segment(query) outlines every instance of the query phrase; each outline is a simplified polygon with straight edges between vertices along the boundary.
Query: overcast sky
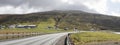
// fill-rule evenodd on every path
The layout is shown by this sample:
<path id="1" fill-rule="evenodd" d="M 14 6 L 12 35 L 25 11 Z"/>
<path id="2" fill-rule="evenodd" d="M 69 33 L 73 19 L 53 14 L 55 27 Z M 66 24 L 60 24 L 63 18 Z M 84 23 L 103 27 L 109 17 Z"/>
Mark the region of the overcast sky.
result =
<path id="1" fill-rule="evenodd" d="M 92 12 L 96 13 L 107 14 L 115 16 L 120 16 L 120 0 L 0 0 L 0 14 L 22 14 L 26 13 L 39 12 L 45 11 L 56 10 L 82 10 L 88 12 Z"/>

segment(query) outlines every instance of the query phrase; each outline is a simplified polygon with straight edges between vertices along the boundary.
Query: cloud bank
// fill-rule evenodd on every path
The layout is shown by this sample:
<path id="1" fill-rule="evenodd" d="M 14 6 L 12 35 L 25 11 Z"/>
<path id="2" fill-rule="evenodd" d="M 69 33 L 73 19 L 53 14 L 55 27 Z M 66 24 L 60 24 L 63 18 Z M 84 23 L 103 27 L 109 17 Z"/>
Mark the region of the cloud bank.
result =
<path id="1" fill-rule="evenodd" d="M 82 10 L 83 11 L 95 13 L 106 14 L 117 16 L 120 16 L 119 14 L 120 12 L 119 10 L 120 6 L 119 7 L 120 1 L 118 0 L 11 0 L 13 1 L 9 0 L 0 0 L 0 14 L 22 14 L 36 12 L 48 11 L 53 10 Z M 115 4 L 116 6 L 117 7 L 114 6 Z M 117 10 L 119 11 L 116 11 Z"/>

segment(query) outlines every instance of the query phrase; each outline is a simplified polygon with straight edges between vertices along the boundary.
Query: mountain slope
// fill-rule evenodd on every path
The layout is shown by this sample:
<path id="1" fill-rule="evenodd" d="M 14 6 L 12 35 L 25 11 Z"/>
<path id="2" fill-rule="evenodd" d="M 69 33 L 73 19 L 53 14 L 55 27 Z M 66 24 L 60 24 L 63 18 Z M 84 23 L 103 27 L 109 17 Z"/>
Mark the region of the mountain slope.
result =
<path id="1" fill-rule="evenodd" d="M 60 28 L 69 27 L 67 28 L 74 29 L 72 28 L 78 27 L 80 29 L 84 30 L 88 30 L 92 28 L 101 29 L 114 30 L 119 31 L 120 27 L 119 29 L 120 25 L 120 18 L 119 17 L 109 16 L 100 14 L 86 13 L 88 12 L 77 11 L 73 10 L 75 11 L 71 10 L 67 11 L 63 11 L 53 10 L 55 11 L 40 12 L 28 14 L 12 14 L 8 15 L 10 14 L 6 14 L 2 15 L 1 13 L 0 18 L 0 24 L 3 25 L 15 24 L 26 23 L 32 23 L 36 24 L 40 22 L 46 22 L 50 19 L 56 20 L 54 19 L 60 19 L 60 20 L 57 25 L 59 25 L 59 29 Z"/>

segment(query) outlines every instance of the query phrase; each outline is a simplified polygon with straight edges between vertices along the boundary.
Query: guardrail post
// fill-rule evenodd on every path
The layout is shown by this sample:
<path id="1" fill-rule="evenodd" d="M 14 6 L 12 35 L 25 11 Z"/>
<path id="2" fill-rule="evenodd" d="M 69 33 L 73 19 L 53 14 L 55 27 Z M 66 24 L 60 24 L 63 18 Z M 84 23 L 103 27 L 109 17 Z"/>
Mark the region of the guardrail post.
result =
<path id="1" fill-rule="evenodd" d="M 66 44 L 64 45 L 73 45 L 75 44 L 71 41 L 70 37 L 70 33 L 69 33 L 66 38 Z"/>
<path id="2" fill-rule="evenodd" d="M 5 36 L 7 40 L 9 37 L 7 31 Z"/>
<path id="3" fill-rule="evenodd" d="M 24 32 L 22 32 L 22 37 L 24 37 Z"/>
<path id="4" fill-rule="evenodd" d="M 17 36 L 18 34 L 18 38 L 20 38 L 20 33 L 18 32 Z"/>

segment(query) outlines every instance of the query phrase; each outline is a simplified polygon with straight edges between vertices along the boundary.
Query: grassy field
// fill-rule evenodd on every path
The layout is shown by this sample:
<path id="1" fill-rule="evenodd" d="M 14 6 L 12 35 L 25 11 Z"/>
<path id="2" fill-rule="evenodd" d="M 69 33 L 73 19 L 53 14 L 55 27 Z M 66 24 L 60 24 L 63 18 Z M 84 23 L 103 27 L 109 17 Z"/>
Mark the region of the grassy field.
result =
<path id="1" fill-rule="evenodd" d="M 87 43 L 99 42 L 112 41 L 120 41 L 120 35 L 119 34 L 115 34 L 108 32 L 81 32 L 83 33 L 79 33 L 73 34 L 72 33 L 71 38 L 75 45 L 79 45 L 82 44 L 80 45 L 84 44 L 83 45 Z"/>
<path id="2" fill-rule="evenodd" d="M 50 19 L 48 21 L 39 22 L 37 24 L 35 23 L 35 24 L 33 23 L 34 25 L 37 25 L 37 27 L 36 28 L 26 29 L 26 28 L 6 28 L 6 29 L 0 29 L 0 40 L 7 40 L 7 39 L 20 38 L 20 37 L 28 37 L 31 36 L 31 35 L 34 36 L 34 35 L 36 36 L 36 35 L 50 34 L 50 33 L 68 32 L 62 29 L 57 29 L 58 30 L 54 29 L 54 25 L 55 25 L 55 23 L 54 20 Z M 32 23 L 21 23 L 21 25 L 31 25 Z M 48 25 L 49 27 L 52 27 L 51 29 L 48 28 Z M 16 35 L 16 34 L 20 34 L 20 35 Z M 37 33 L 37 34 L 34 34 L 34 33 Z M 4 36 L 1 36 L 1 35 L 4 35 Z M 11 34 L 13 35 L 11 36 Z M 29 34 L 27 35 L 27 34 Z M 34 35 L 33 35 L 34 34 Z"/>
<path id="3" fill-rule="evenodd" d="M 7 32 L 8 33 L 14 32 L 15 33 L 15 32 L 39 32 L 39 33 L 55 33 L 55 32 L 61 32 L 61 31 L 64 31 L 61 29 L 60 30 L 56 30 L 54 28 L 55 23 L 53 19 L 49 19 L 48 21 L 44 21 L 44 22 L 38 22 L 37 24 L 34 25 L 37 25 L 37 27 L 32 29 L 25 29 L 25 28 L 14 28 L 14 29 L 0 29 L 0 33 L 6 33 Z M 31 25 L 32 23 L 23 23 L 21 25 Z M 53 27 L 53 28 L 49 29 L 47 27 L 50 26 L 50 27 Z M 33 24 L 34 24 L 34 23 Z"/>

